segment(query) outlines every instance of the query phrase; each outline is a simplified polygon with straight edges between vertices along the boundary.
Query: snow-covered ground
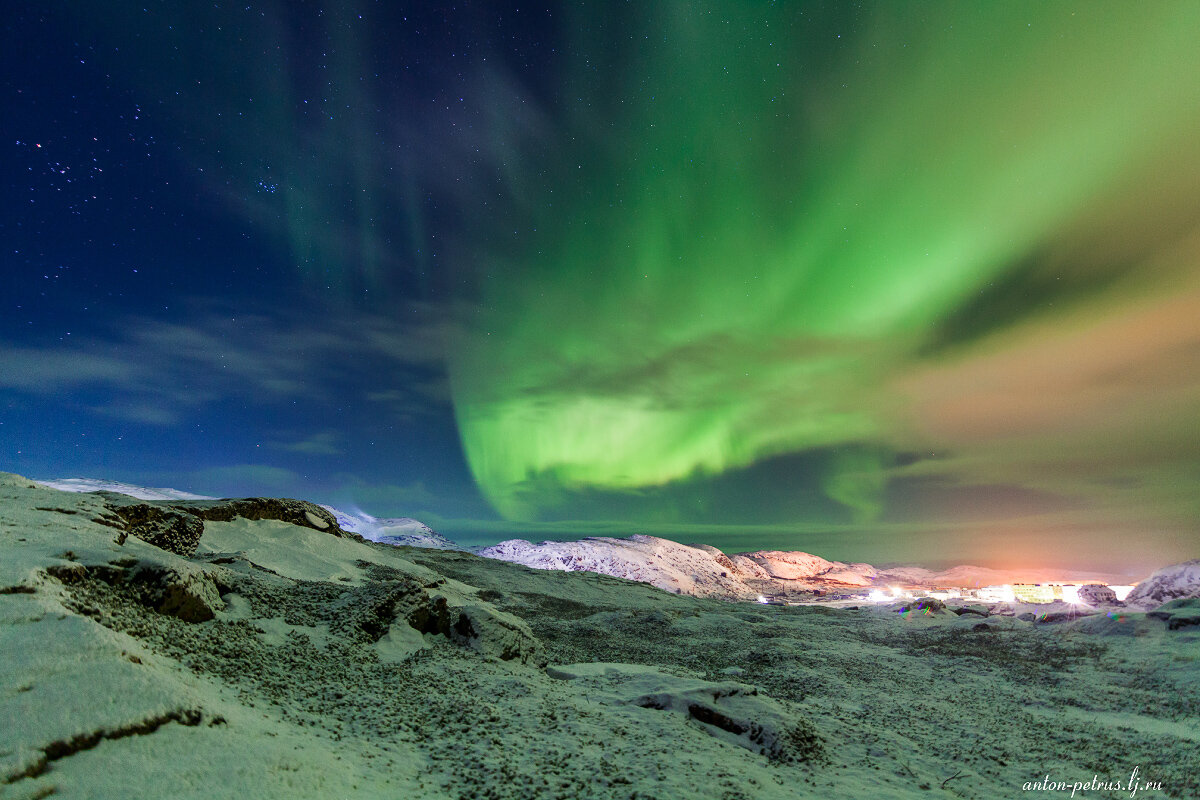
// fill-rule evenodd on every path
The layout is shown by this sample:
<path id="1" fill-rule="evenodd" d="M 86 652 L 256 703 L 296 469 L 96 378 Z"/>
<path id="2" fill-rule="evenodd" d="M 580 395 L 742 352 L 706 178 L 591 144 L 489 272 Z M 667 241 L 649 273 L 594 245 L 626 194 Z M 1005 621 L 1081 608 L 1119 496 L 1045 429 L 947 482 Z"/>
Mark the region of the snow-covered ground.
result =
<path id="1" fill-rule="evenodd" d="M 348 512 L 324 505 L 337 519 L 341 527 L 371 540 L 395 545 L 449 549 L 464 549 L 419 521 L 411 518 L 378 518 L 360 511 Z M 112 481 L 84 478 L 70 478 L 34 481 L 40 485 L 64 491 L 82 493 L 113 492 L 144 500 L 214 500 L 218 498 L 167 488 L 150 488 Z"/>
<path id="2" fill-rule="evenodd" d="M 263 503 L 248 508 L 261 519 L 223 518 L 222 505 L 198 501 L 190 508 L 209 516 L 199 528 L 185 501 L 122 510 L 101 495 L 64 493 L 0 474 L 0 796 L 6 798 L 240 797 L 677 799 L 1023 797 L 1032 781 L 1081 782 L 1128 779 L 1131 772 L 1162 785 L 1137 797 L 1200 797 L 1200 629 L 1193 600 L 1177 599 L 1161 609 L 1051 619 L 893 604 L 852 608 L 764 606 L 687 596 L 587 571 L 534 570 L 465 552 L 385 546 L 338 535 L 317 506 Z M 144 524 L 167 505 L 176 510 L 157 519 L 174 537 Z M 1129 797 L 1124 788 L 1086 792 L 1087 797 Z M 664 550 L 643 541 L 634 560 Z"/>

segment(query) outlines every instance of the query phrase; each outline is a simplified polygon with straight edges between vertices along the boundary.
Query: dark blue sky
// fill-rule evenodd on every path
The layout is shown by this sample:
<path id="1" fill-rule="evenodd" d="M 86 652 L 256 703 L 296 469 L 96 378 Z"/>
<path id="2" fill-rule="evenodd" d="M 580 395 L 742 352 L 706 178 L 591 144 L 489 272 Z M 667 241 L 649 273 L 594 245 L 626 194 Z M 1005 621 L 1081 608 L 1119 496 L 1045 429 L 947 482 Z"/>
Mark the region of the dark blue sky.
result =
<path id="1" fill-rule="evenodd" d="M 463 106 L 461 91 L 486 59 L 528 88 L 544 70 L 548 17 L 475 3 L 444 10 L 428 4 L 305 4 L 113 3 L 87 10 L 71 2 L 19 9 L 4 19 L 0 66 L 4 106 L 2 247 L 3 292 L 0 448 L 7 469 L 36 476 L 89 475 L 217 493 L 286 492 L 363 505 L 379 513 L 433 511 L 449 516 L 489 516 L 462 458 L 441 360 L 453 303 L 471 271 L 448 264 L 454 231 L 480 188 L 481 155 L 470 156 L 480 112 Z"/>

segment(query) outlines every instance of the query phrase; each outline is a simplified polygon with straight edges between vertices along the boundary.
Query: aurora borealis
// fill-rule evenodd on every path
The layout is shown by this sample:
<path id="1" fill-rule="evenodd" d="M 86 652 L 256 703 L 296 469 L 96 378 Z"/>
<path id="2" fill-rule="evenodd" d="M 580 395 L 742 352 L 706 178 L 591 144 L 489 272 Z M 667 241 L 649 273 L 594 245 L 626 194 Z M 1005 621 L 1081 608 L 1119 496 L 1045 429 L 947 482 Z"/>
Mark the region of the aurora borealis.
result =
<path id="1" fill-rule="evenodd" d="M 633 490 L 714 475 L 786 453 L 828 450 L 819 479 L 823 492 L 862 521 L 878 518 L 888 480 L 923 469 L 896 467 L 895 453 L 948 450 L 961 460 L 987 436 L 987 447 L 1012 447 L 1011 436 L 955 428 L 1010 427 L 1012 419 L 1062 413 L 1067 391 L 1104 390 L 1070 385 L 1072 368 L 1140 306 L 1180 305 L 1179 294 L 1153 298 L 1155 287 L 1185 279 L 1189 270 L 1188 222 L 1170 219 L 1198 199 L 1194 183 L 1167 197 L 1145 197 L 1168 171 L 1195 169 L 1200 118 L 1200 77 L 1193 31 L 1200 22 L 1195 5 L 1162 6 L 1155 15 L 1131 7 L 999 4 L 926 6 L 918 16 L 884 8 L 829 69 L 813 70 L 804 42 L 805 24 L 788 5 L 713 14 L 691 5 L 673 5 L 636 24 L 663 47 L 639 56 L 636 86 L 609 87 L 592 116 L 621 119 L 580 134 L 584 177 L 535 210 L 536 250 L 484 287 L 489 309 L 453 362 L 457 414 L 471 466 L 489 498 L 507 515 L 523 520 L 562 500 L 559 489 Z M 960 406 L 964 377 L 995 361 L 978 380 L 1003 381 L 991 394 L 1036 387 L 1043 398 L 991 409 L 987 420 Z M 982 471 L 1034 469 L 1047 454 L 1025 453 L 991 462 Z M 1021 350 L 1034 335 L 1040 352 L 1059 350 L 1062 376 Z M 1151 424 L 1143 411 L 1112 408 L 1124 427 Z M 1061 445 L 1074 450 L 1099 431 L 1083 429 Z"/>
<path id="2" fill-rule="evenodd" d="M 423 518 L 451 535 L 648 531 L 735 549 L 815 549 L 832 558 L 883 560 L 941 556 L 950 534 L 966 560 L 1058 559 L 1073 548 L 1099 563 L 1124 563 L 1132 539 L 1171 557 L 1194 553 L 1200 510 L 1200 64 L 1200 5 L 1096 3 L 563 3 L 535 12 L 492 2 L 444 8 L 362 3 L 315 8 L 272 5 L 175 11 L 124 4 L 103 21 L 63 4 L 51 17 L 10 25 L 8 32 L 63 38 L 57 87 L 74 59 L 95 64 L 105 106 L 138 108 L 164 151 L 90 207 L 97 228 L 141 208 L 126 244 L 157 278 L 121 292 L 132 262 L 60 250 L 51 195 L 4 227 L 18 280 L 1 357 L 33 374 L 37 364 L 92 364 L 73 378 L 5 376 L 3 444 L 10 469 L 54 477 L 101 469 L 113 476 L 220 493 L 237 477 L 269 477 L 269 489 Z M 106 442 L 120 416 L 138 447 L 63 446 L 63 435 L 30 433 L 49 407 Z M 59 304 L 40 291 L 50 261 L 93 272 Z M 24 87 L 10 56 L 8 103 L 34 118 L 38 86 Z M 191 392 L 162 392 L 139 365 L 186 372 Z M 94 133 L 67 112 L 41 123 L 49 131 L 84 142 Z M 14 162 L 42 169 L 30 130 L 18 132 Z M 138 136 L 114 110 L 101 137 Z M 104 323 L 71 316 L 85 302 L 104 309 Z M 189 242 L 202 229 L 202 264 Z M 14 166 L 8 186 L 32 180 Z"/>

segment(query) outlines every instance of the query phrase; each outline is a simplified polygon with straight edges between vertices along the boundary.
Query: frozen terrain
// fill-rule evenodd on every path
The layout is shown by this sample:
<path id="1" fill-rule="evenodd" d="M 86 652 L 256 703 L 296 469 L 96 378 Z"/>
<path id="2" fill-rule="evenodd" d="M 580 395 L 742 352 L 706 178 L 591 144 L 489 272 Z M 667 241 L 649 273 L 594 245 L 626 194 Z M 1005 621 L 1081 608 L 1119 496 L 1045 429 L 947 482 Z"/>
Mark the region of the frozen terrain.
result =
<path id="1" fill-rule="evenodd" d="M 346 512 L 326 505 L 321 506 L 335 515 L 340 528 L 358 534 L 369 540 L 393 545 L 441 549 L 466 550 L 456 543 L 437 533 L 431 528 L 418 520 L 406 517 L 400 518 L 378 518 L 360 511 Z"/>
<path id="2" fill-rule="evenodd" d="M 649 585 L 588 572 L 535 570 L 465 552 L 379 545 L 344 529 L 327 509 L 294 500 L 141 500 L 109 494 L 69 494 L 0 474 L 0 797 L 595 798 L 1016 798 L 1035 780 L 1075 781 L 1126 780 L 1133 769 L 1163 788 L 1137 796 L 1200 797 L 1200 632 L 1187 598 L 1153 611 L 1022 619 L 977 609 L 959 615 L 930 604 L 865 608 L 773 607 L 665 592 Z M 1088 797 L 1128 797 L 1125 787 L 1087 792 Z"/>
<path id="3" fill-rule="evenodd" d="M 1150 609 L 1176 599 L 1200 597 L 1200 558 L 1162 568 L 1137 585 L 1126 599 L 1128 605 L 1144 609 Z"/>
<path id="4" fill-rule="evenodd" d="M 754 599 L 762 595 L 915 584 L 927 587 L 980 587 L 1017 581 L 1034 583 L 1055 581 L 1074 582 L 1126 583 L 1126 576 L 1044 569 L 1023 570 L 1017 573 L 973 566 L 958 566 L 941 572 L 918 567 L 877 568 L 869 564 L 836 562 L 803 552 L 763 551 L 729 554 L 705 544 L 686 545 L 652 536 L 634 535 L 627 538 L 591 537 L 576 541 L 547 541 L 536 544 L 516 538 L 479 550 L 479 555 L 541 569 L 593 572 L 644 582 L 673 593 L 731 599 Z"/>

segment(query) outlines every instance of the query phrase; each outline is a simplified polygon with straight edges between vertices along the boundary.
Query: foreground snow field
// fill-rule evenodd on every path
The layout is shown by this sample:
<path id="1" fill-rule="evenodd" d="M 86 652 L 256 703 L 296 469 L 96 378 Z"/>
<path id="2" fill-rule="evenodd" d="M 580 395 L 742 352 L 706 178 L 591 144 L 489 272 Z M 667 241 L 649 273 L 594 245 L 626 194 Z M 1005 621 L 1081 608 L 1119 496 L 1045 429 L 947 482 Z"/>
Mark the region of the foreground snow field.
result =
<path id="1" fill-rule="evenodd" d="M 1016 798 L 1039 781 L 1080 782 L 1152 781 L 1137 797 L 1200 797 L 1200 631 L 1186 598 L 1163 612 L 1098 615 L 1055 623 L 928 609 L 772 607 L 671 594 L 641 583 L 585 572 L 536 570 L 463 552 L 376 544 L 344 530 L 327 509 L 297 501 L 136 500 L 114 494 L 69 494 L 0 474 L 0 797 L 812 798 L 911 797 Z M 1086 797 L 1128 797 L 1125 785 L 1086 791 Z"/>

